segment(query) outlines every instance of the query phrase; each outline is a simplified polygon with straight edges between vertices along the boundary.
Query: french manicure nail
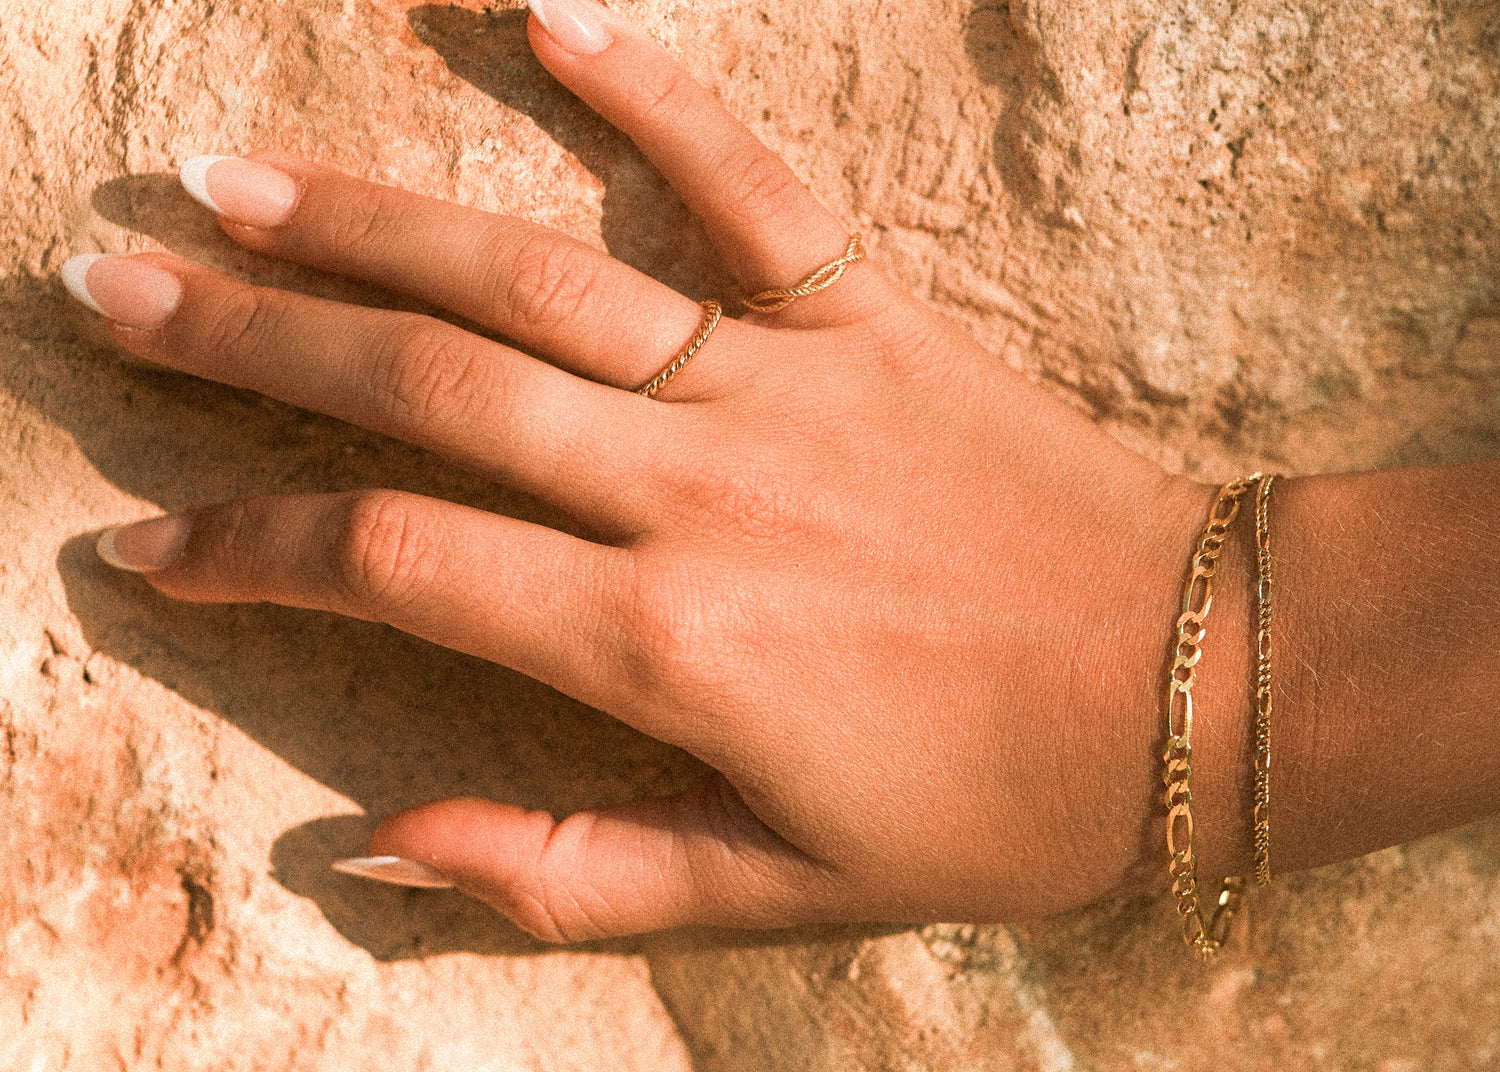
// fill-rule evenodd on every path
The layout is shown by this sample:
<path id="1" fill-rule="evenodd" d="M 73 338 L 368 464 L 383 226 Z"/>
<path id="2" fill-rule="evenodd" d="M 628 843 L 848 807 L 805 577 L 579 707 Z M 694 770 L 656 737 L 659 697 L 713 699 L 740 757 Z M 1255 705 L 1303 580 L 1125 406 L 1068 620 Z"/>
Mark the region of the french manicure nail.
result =
<path id="1" fill-rule="evenodd" d="M 612 38 L 606 26 L 604 8 L 590 0 L 529 0 L 529 7 L 548 34 L 565 50 L 576 55 L 592 55 L 600 52 L 611 43 Z"/>
<path id="2" fill-rule="evenodd" d="M 124 326 L 144 330 L 152 330 L 162 325 L 176 310 L 182 295 L 182 283 L 170 272 L 133 257 L 98 254 L 71 257 L 61 268 L 60 275 L 67 289 L 73 296 L 96 312 Z"/>
<path id="3" fill-rule="evenodd" d="M 455 883 L 439 871 L 423 863 L 394 856 L 378 856 L 361 858 L 345 858 L 332 861 L 332 869 L 342 873 L 408 887 L 436 889 L 454 888 Z"/>
<path id="4" fill-rule="evenodd" d="M 272 228 L 286 223 L 294 213 L 300 192 L 297 180 L 284 172 L 263 163 L 230 156 L 201 155 L 192 157 L 180 166 L 180 179 L 187 192 L 208 209 L 244 226 L 259 228 Z"/>
<path id="5" fill-rule="evenodd" d="M 139 573 L 154 572 L 168 568 L 180 558 L 185 547 L 192 527 L 192 515 L 169 515 L 107 530 L 98 538 L 96 548 L 101 559 L 119 569 Z"/>

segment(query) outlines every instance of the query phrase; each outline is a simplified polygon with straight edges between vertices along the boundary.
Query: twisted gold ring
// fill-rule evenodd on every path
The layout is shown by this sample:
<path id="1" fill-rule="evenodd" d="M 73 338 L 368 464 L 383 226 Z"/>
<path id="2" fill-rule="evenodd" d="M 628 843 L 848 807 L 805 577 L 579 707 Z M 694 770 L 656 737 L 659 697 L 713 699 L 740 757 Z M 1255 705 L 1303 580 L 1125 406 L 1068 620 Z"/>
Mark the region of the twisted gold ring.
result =
<path id="1" fill-rule="evenodd" d="M 787 288 L 778 288 L 761 291 L 745 301 L 746 307 L 753 311 L 763 313 L 774 313 L 784 308 L 800 297 L 807 296 L 827 288 L 839 280 L 847 268 L 865 258 L 865 252 L 860 233 L 852 233 L 844 255 L 815 269 L 795 285 Z"/>
<path id="2" fill-rule="evenodd" d="M 651 398 L 674 376 L 687 364 L 706 342 L 717 326 L 722 316 L 722 305 L 717 300 L 708 299 L 700 302 L 703 314 L 698 331 L 688 343 L 657 376 L 640 388 L 636 389 L 635 393 Z"/>

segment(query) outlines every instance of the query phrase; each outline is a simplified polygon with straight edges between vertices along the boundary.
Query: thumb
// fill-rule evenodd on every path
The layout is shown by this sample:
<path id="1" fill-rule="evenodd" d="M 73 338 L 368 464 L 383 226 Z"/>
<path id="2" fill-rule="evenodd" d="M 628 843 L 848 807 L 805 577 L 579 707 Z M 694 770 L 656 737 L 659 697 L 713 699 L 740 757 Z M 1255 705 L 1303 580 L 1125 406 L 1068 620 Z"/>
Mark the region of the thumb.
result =
<path id="1" fill-rule="evenodd" d="M 765 826 L 721 775 L 714 774 L 686 793 L 578 812 L 560 821 L 545 813 L 476 798 L 455 798 L 425 804 L 386 818 L 371 837 L 372 860 L 339 862 L 339 870 L 423 885 L 441 884 L 438 876 L 410 878 L 426 864 L 468 894 L 489 903 L 531 934 L 551 942 L 583 941 L 696 923 L 769 928 L 807 920 L 816 905 L 827 902 L 833 884 L 829 871 Z"/>

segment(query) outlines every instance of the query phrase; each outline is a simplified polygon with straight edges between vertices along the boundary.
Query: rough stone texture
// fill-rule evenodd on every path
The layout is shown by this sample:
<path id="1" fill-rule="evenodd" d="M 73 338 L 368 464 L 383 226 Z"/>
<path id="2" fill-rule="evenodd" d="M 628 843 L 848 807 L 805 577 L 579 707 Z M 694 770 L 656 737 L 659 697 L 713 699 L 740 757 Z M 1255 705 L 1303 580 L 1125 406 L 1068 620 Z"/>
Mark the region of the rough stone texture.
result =
<path id="1" fill-rule="evenodd" d="M 373 178 L 546 222 L 604 247 L 694 296 L 733 291 L 693 224 L 641 158 L 539 70 L 511 6 L 410 6 L 397 0 L 5 0 L 0 10 L 0 315 L 0 933 L 0 1067 L 20 1069 L 402 1069 L 897 1070 L 1266 1068 L 1475 1069 L 1500 1065 L 1500 822 L 1491 821 L 1257 891 L 1233 952 L 1206 970 L 1184 955 L 1165 901 L 1145 897 L 1015 926 L 656 937 L 571 950 L 544 949 L 458 895 L 382 890 L 326 871 L 392 808 L 467 791 L 559 810 L 666 788 L 692 774 L 691 762 L 531 682 L 374 626 L 271 607 L 177 607 L 95 562 L 86 533 L 132 517 L 252 492 L 395 485 L 546 519 L 543 508 L 445 469 L 414 450 L 247 394 L 125 365 L 54 279 L 68 254 L 165 247 L 249 278 L 377 303 L 402 300 L 238 252 L 170 176 L 187 155 L 275 146 L 311 154 Z M 1264 463 L 1299 472 L 1500 457 L 1500 5 L 1493 0 L 827 0 L 620 0 L 791 161 L 832 208 L 865 229 L 876 257 L 1021 368 L 1169 467 L 1214 476 Z"/>

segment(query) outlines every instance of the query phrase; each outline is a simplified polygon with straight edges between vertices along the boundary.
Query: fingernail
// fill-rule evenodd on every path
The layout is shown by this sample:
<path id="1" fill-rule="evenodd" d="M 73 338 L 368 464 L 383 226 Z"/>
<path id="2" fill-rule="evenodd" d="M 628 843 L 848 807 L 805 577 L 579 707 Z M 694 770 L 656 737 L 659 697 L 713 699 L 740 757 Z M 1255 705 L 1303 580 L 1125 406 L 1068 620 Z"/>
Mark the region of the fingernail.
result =
<path id="1" fill-rule="evenodd" d="M 97 552 L 104 561 L 119 569 L 141 573 L 163 570 L 174 564 L 181 556 L 192 528 L 192 515 L 170 515 L 107 530 L 97 539 Z"/>
<path id="2" fill-rule="evenodd" d="M 280 226 L 291 218 L 300 194 L 298 182 L 291 176 L 266 164 L 231 156 L 201 155 L 187 160 L 180 167 L 180 179 L 187 192 L 208 209 L 244 226 L 266 228 Z"/>
<path id="3" fill-rule="evenodd" d="M 362 858 L 346 858 L 335 860 L 331 865 L 332 869 L 342 873 L 408 887 L 438 889 L 453 888 L 455 883 L 437 870 L 423 863 L 394 856 L 377 856 Z"/>
<path id="4" fill-rule="evenodd" d="M 175 311 L 182 296 L 182 285 L 176 276 L 154 265 L 132 257 L 96 254 L 71 257 L 61 268 L 60 275 L 67 289 L 73 296 L 96 312 L 125 326 L 142 330 L 151 330 L 161 326 Z"/>
<path id="5" fill-rule="evenodd" d="M 610 44 L 612 39 L 605 25 L 605 9 L 591 0 L 529 0 L 529 7 L 548 34 L 565 50 L 576 55 L 592 55 L 601 51 Z"/>

